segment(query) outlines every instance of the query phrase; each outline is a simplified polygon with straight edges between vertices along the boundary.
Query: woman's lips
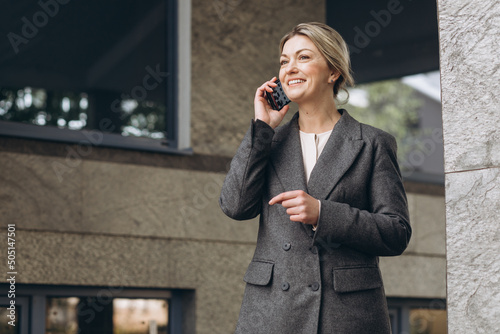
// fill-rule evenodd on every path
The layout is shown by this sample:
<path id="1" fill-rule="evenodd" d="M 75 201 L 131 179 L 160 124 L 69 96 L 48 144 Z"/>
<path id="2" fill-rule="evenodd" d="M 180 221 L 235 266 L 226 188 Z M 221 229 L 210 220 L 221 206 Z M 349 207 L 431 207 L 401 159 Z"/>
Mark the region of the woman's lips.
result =
<path id="1" fill-rule="evenodd" d="M 299 84 L 304 82 L 307 80 L 301 79 L 292 79 L 288 81 L 288 84 L 289 86 Z"/>

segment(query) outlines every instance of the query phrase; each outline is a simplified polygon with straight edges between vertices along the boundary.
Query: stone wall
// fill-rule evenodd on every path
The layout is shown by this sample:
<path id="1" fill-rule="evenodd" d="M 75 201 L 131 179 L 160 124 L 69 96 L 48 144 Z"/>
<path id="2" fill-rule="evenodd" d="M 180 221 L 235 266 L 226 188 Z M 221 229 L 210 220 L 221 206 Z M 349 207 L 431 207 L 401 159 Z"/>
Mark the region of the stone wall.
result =
<path id="1" fill-rule="evenodd" d="M 440 50 L 445 158 L 446 192 L 447 284 L 449 333 L 498 333 L 500 329 L 500 228 L 500 145 L 499 119 L 500 103 L 499 97 L 500 87 L 500 4 L 497 0 L 475 1 L 438 0 L 440 40 Z"/>

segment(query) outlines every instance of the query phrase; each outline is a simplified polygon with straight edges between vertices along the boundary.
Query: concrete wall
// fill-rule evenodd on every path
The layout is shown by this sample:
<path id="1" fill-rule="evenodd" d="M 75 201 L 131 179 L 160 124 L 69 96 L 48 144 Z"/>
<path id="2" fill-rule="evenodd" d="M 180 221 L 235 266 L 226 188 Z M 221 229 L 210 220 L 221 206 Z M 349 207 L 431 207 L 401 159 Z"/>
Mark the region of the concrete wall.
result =
<path id="1" fill-rule="evenodd" d="M 253 117 L 253 99 L 256 89 L 265 81 L 279 74 L 279 42 L 282 36 L 300 22 L 325 21 L 325 0 L 301 1 L 288 0 L 284 1 L 211 1 L 193 0 L 192 79 L 192 137 L 193 149 L 198 153 L 233 155 Z M 290 116 L 298 109 L 289 112 Z"/>
<path id="2" fill-rule="evenodd" d="M 66 156 L 70 145 L 0 138 L 0 199 L 0 226 L 4 232 L 6 224 L 15 223 L 18 231 L 17 239 L 18 283 L 35 284 L 99 286 L 115 285 L 127 287 L 182 288 L 195 290 L 196 333 L 231 333 L 234 329 L 244 289 L 243 275 L 253 253 L 257 229 L 256 222 L 235 222 L 222 215 L 217 202 L 226 164 L 235 151 L 253 116 L 253 97 L 256 87 L 278 72 L 278 42 L 282 35 L 300 21 L 324 21 L 324 1 L 211 1 L 193 0 L 192 37 L 192 141 L 195 155 L 190 158 L 94 147 L 92 153 L 73 162 L 62 176 L 55 173 L 54 166 L 68 163 Z M 402 257 L 381 259 L 381 264 L 388 296 L 440 298 L 445 297 L 444 199 L 441 188 L 407 183 L 411 217 L 414 235 L 408 249 Z M 6 249 L 6 238 L 0 238 L 0 249 Z"/>
<path id="3" fill-rule="evenodd" d="M 497 0 L 475 1 L 438 0 L 439 16 L 443 118 L 445 153 L 447 241 L 447 278 L 449 333 L 498 333 L 500 329 L 500 230 L 498 226 L 500 219 L 500 145 L 499 120 L 500 102 L 498 93 L 500 89 L 500 4 Z"/>

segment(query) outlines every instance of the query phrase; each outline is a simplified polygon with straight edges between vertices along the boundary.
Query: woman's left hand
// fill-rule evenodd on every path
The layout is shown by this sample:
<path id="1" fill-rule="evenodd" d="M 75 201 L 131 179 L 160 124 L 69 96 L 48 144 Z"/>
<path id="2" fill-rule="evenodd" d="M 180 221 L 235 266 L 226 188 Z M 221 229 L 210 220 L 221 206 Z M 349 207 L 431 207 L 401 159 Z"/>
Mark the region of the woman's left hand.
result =
<path id="1" fill-rule="evenodd" d="M 287 209 L 286 211 L 289 216 L 291 221 L 300 222 L 307 224 L 314 225 L 317 223 L 319 214 L 319 201 L 302 190 L 296 190 L 294 191 L 285 192 L 276 196 L 269 201 L 269 205 L 280 204 Z"/>

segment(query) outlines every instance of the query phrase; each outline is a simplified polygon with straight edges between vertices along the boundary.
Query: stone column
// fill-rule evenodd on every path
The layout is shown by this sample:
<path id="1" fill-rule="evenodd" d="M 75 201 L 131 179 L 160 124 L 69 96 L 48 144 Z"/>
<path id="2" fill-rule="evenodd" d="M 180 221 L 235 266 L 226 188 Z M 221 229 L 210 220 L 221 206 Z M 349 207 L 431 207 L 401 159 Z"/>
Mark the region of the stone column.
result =
<path id="1" fill-rule="evenodd" d="M 446 192 L 446 217 L 448 333 L 500 333 L 500 97 L 500 2 L 496 0 L 473 1 L 467 0 L 438 0 L 438 11 L 440 42 L 440 54 L 445 160 Z"/>

